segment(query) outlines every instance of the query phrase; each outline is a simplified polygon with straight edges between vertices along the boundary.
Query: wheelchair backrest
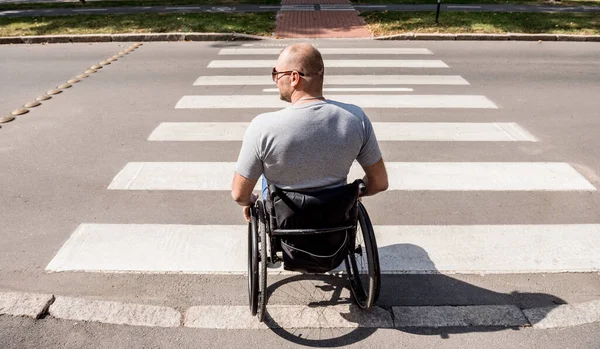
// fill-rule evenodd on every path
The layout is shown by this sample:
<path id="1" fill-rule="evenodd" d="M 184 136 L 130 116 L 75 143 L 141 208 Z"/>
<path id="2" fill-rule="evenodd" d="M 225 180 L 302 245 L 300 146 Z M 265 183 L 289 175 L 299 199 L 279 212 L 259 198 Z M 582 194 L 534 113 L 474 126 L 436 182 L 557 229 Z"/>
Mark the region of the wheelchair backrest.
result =
<path id="1" fill-rule="evenodd" d="M 270 213 L 276 224 L 275 229 L 322 229 L 356 225 L 358 212 L 357 204 L 360 180 L 353 181 L 353 183 L 338 187 L 311 192 L 284 190 L 273 185 L 269 185 L 269 201 Z"/>

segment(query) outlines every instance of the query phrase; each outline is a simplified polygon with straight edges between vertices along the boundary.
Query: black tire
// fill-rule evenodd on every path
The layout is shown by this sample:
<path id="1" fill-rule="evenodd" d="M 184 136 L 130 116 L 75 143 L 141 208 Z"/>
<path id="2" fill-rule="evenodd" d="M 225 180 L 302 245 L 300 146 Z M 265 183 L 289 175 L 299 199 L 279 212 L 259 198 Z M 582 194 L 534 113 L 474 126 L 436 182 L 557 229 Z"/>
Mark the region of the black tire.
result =
<path id="1" fill-rule="evenodd" d="M 257 316 L 260 322 L 263 322 L 266 311 L 267 297 L 267 249 L 266 216 L 263 202 L 259 200 L 256 205 L 256 212 L 258 216 L 258 243 L 259 241 L 258 252 L 259 259 L 258 268 L 258 303 Z"/>
<path id="2" fill-rule="evenodd" d="M 252 316 L 257 315 L 258 301 L 258 276 L 259 272 L 258 237 L 258 222 L 254 207 L 250 209 L 251 215 L 251 220 L 248 224 L 248 292 L 250 309 Z"/>
<path id="3" fill-rule="evenodd" d="M 348 274 L 353 299 L 360 308 L 367 309 L 371 307 L 377 300 L 379 296 L 381 280 L 379 260 L 374 231 L 368 213 L 360 201 L 358 204 L 358 222 L 355 237 L 355 241 L 349 245 L 349 253 L 345 260 L 346 269 Z"/>

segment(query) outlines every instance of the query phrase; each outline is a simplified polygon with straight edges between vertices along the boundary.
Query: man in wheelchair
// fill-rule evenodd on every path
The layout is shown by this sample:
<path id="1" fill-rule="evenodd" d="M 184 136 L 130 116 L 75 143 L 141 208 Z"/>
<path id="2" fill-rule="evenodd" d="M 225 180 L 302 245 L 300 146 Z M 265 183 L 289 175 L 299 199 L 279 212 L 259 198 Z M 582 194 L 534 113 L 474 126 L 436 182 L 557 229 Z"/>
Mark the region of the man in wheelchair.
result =
<path id="1" fill-rule="evenodd" d="M 284 269 L 303 272 L 320 273 L 331 271 L 345 261 L 354 301 L 362 308 L 368 308 L 376 301 L 379 291 L 379 264 L 374 233 L 366 211 L 359 200 L 359 196 L 368 196 L 386 190 L 388 186 L 387 173 L 371 122 L 360 107 L 323 98 L 324 63 L 320 52 L 310 44 L 293 44 L 282 51 L 271 73 L 273 81 L 277 84 L 281 99 L 291 103 L 290 107 L 274 112 L 261 114 L 254 118 L 245 133 L 233 180 L 232 197 L 243 209 L 244 218 L 249 222 L 249 292 L 251 312 L 263 320 L 266 303 L 266 265 L 283 259 Z M 351 165 L 356 160 L 365 172 L 364 178 L 347 185 L 347 178 Z M 262 177 L 262 201 L 252 191 Z"/>

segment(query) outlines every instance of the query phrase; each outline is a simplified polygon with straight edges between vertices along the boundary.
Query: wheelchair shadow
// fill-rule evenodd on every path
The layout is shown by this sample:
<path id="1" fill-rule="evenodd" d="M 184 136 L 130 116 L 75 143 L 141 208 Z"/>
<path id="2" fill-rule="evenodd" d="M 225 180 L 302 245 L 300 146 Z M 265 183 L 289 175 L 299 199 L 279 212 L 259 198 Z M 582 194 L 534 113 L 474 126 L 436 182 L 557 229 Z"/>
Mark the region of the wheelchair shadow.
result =
<path id="1" fill-rule="evenodd" d="M 378 248 L 382 272 L 381 293 L 376 305 L 391 312 L 392 306 L 455 306 L 478 305 L 514 305 L 520 308 L 546 307 L 550 310 L 554 307 L 567 302 L 551 294 L 518 292 L 500 293 L 446 275 L 440 274 L 424 249 L 412 244 L 395 244 Z M 331 328 L 295 329 L 281 328 L 274 318 L 266 316 L 273 332 L 283 338 L 297 344 L 318 347 L 337 347 L 359 342 L 374 333 L 378 329 L 363 327 L 361 312 L 365 312 L 352 305 L 346 275 L 319 275 L 303 274 L 290 277 L 282 276 L 268 286 L 269 304 L 300 304 L 319 309 L 319 314 L 325 314 L 325 308 L 343 305 L 348 307 L 338 315 L 354 324 L 356 328 L 340 329 Z M 451 334 L 478 332 L 489 332 L 505 330 L 519 330 L 519 327 L 441 327 L 437 328 L 403 327 L 396 330 L 419 335 L 438 335 L 446 339 Z M 393 265 L 395 270 L 404 270 L 414 274 L 385 274 L 388 265 Z M 289 314 L 289 316 L 299 316 L 302 314 Z"/>
<path id="2" fill-rule="evenodd" d="M 328 275 L 318 274 L 300 274 L 302 275 L 270 277 L 278 280 L 270 284 L 267 289 L 269 297 L 265 322 L 269 325 L 270 330 L 279 336 L 293 343 L 313 347 L 339 347 L 359 342 L 374 333 L 378 329 L 372 328 L 360 327 L 360 317 L 356 317 L 354 313 L 358 311 L 352 302 L 345 275 L 335 274 Z M 344 311 L 338 315 L 347 321 L 356 323 L 358 327 L 348 328 L 340 328 L 330 321 L 331 315 L 331 307 L 344 307 Z M 286 328 L 285 319 L 306 317 L 308 311 L 315 328 Z M 297 309 L 284 308 L 292 314 L 274 314 L 273 308 L 278 306 L 270 304 L 296 305 Z"/>
<path id="3" fill-rule="evenodd" d="M 393 306 L 463 306 L 486 305 L 514 305 L 521 309 L 546 307 L 550 310 L 558 305 L 567 303 L 562 299 L 550 294 L 512 291 L 507 293 L 493 291 L 458 279 L 440 273 L 426 251 L 419 246 L 411 244 L 396 244 L 378 248 L 382 273 L 386 272 L 385 265 L 400 266 L 393 269 L 409 271 L 413 274 L 382 274 L 382 291 L 377 305 L 389 309 Z M 509 329 L 512 327 L 458 327 L 418 328 L 403 327 L 398 330 L 415 334 L 438 335 L 445 337 L 449 334 L 494 331 Z M 483 281 L 486 277 L 481 275 L 468 277 L 473 280 Z M 511 329 L 519 330 L 519 326 Z"/>

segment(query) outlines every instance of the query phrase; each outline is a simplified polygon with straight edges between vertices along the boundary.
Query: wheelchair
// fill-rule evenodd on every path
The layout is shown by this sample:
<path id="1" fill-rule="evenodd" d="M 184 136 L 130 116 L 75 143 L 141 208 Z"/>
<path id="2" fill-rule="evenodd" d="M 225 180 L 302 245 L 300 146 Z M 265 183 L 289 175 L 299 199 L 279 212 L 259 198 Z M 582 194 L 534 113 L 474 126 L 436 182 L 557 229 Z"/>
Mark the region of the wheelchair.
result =
<path id="1" fill-rule="evenodd" d="M 334 188 L 310 192 L 285 190 L 269 184 L 269 194 L 266 201 L 258 199 L 250 211 L 251 218 L 248 227 L 248 285 L 249 305 L 252 316 L 257 316 L 260 322 L 264 321 L 268 297 L 267 292 L 267 265 L 282 262 L 284 270 L 320 274 L 332 271 L 344 263 L 353 301 L 361 308 L 368 309 L 376 302 L 379 296 L 381 277 L 377 246 L 374 231 L 367 212 L 359 198 L 360 193 L 367 189 L 362 180 L 357 180 L 350 184 Z"/>

